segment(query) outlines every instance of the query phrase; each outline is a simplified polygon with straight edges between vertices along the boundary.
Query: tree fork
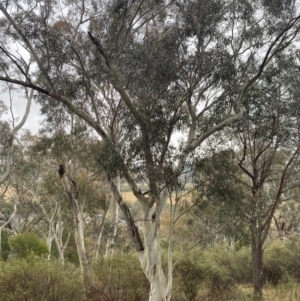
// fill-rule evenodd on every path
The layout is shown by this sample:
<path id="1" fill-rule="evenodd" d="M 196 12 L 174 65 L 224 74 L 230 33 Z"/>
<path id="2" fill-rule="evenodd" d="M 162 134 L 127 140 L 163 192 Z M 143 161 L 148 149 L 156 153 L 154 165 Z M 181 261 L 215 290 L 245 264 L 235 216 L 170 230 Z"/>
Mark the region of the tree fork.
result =
<path id="1" fill-rule="evenodd" d="M 140 234 L 135 222 L 131 215 L 130 211 L 127 205 L 124 201 L 117 188 L 114 182 L 108 176 L 108 180 L 110 184 L 111 188 L 112 193 L 113 192 L 114 196 L 118 203 L 123 214 L 131 237 L 135 245 L 135 248 L 137 252 L 144 251 L 144 248 Z"/>

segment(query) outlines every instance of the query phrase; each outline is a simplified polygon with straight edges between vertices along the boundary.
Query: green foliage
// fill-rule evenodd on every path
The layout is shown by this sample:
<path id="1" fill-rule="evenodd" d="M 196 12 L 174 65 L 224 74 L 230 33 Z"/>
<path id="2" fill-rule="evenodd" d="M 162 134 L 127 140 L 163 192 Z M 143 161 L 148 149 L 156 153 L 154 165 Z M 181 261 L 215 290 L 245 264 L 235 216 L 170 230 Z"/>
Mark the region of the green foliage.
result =
<path id="1" fill-rule="evenodd" d="M 83 286 L 81 280 L 79 271 L 69 264 L 63 266 L 58 262 L 48 262 L 40 258 L 33 257 L 29 259 L 15 259 L 0 263 L 0 292 L 1 300 L 10 301 L 21 301 L 28 300 L 32 301 L 36 300 L 45 301 L 79 301 L 83 300 Z"/>
<path id="2" fill-rule="evenodd" d="M 231 253 L 225 251 L 220 247 L 209 250 L 203 251 L 199 249 L 191 251 L 186 257 L 182 257 L 176 266 L 174 275 L 175 277 L 174 281 L 178 290 L 175 292 L 179 295 L 181 290 L 189 301 L 197 300 L 198 292 L 201 287 L 206 288 L 209 294 L 218 294 L 231 291 L 234 286 L 234 279 L 232 271 L 232 263 L 234 259 Z"/>
<path id="3" fill-rule="evenodd" d="M 113 146 L 109 143 L 103 143 L 99 148 L 96 156 L 97 160 L 101 167 L 103 167 L 110 177 L 113 178 L 117 176 L 119 171 L 121 171 L 123 166 L 122 159 L 119 154 L 115 151 Z"/>
<path id="4" fill-rule="evenodd" d="M 48 249 L 46 243 L 33 233 L 29 232 L 24 232 L 14 237 L 10 237 L 9 240 L 9 244 L 11 248 L 14 255 L 19 258 L 25 258 L 32 255 L 40 256 L 48 254 Z"/>
<path id="5" fill-rule="evenodd" d="M 0 123 L 0 145 L 0 158 L 3 160 L 7 154 L 7 150 L 10 143 L 10 136 L 9 134 L 11 129 L 9 124 L 7 121 L 1 120 Z M 1 172 L 4 172 L 4 169 L 2 169 L 2 166 L 1 167 Z M 1 166 L 3 162 L 1 160 Z M 1 111 L 1 107 L 0 105 L 0 109 Z"/>
<path id="6" fill-rule="evenodd" d="M 220 227 L 222 227 L 222 232 L 227 237 L 233 238 L 235 242 L 239 242 L 238 248 L 249 244 L 249 239 L 247 226 L 243 218 L 243 214 L 249 211 L 248 205 L 245 201 L 246 195 L 244 187 L 241 181 L 241 174 L 238 167 L 234 161 L 234 153 L 230 150 L 224 150 L 217 153 L 213 153 L 210 157 L 202 158 L 195 158 L 195 170 L 197 191 L 194 195 L 193 198 L 196 203 L 194 213 L 203 220 L 205 216 L 206 223 L 203 228 L 216 229 L 220 233 Z"/>
<path id="7" fill-rule="evenodd" d="M 188 257 L 185 257 L 178 262 L 175 269 L 175 280 L 176 286 L 179 291 L 183 291 L 186 297 L 189 301 L 195 300 L 201 285 L 208 277 L 209 263 L 207 263 L 205 267 L 205 262 L 203 262 L 203 254 L 201 251 L 195 252 L 190 253 Z"/>
<path id="8" fill-rule="evenodd" d="M 283 277 L 284 274 L 287 266 L 288 261 L 291 259 L 290 255 L 291 255 L 287 247 L 280 241 L 276 241 L 278 242 L 273 243 L 270 247 L 266 249 L 264 257 L 264 264 L 263 271 L 264 281 L 276 286 Z"/>
<path id="9" fill-rule="evenodd" d="M 212 292 L 218 292 L 227 290 L 232 288 L 234 284 L 234 279 L 232 273 L 232 263 L 234 259 L 231 252 L 225 251 L 224 246 L 220 245 L 212 250 L 206 252 L 206 261 L 211 263 L 210 271 L 208 276 L 210 281 L 211 289 Z"/>
<path id="10" fill-rule="evenodd" d="M 298 282 L 300 281 L 300 246 L 299 241 L 293 241 L 293 240 L 287 243 L 286 242 L 286 247 L 289 251 L 289 257 L 284 258 L 286 261 L 285 270 L 290 277 L 293 277 L 294 280 Z"/>
<path id="11" fill-rule="evenodd" d="M 182 256 L 182 253 L 176 253 L 174 260 L 181 258 L 176 265 L 174 272 L 174 300 L 213 300 L 252 300 L 252 291 L 247 293 L 240 291 L 240 287 L 248 287 L 252 285 L 251 247 L 245 247 L 238 250 L 232 249 L 222 243 L 212 248 L 204 250 L 196 249 Z M 288 286 L 299 281 L 300 277 L 300 247 L 298 241 L 286 241 L 276 240 L 269 243 L 264 253 L 264 268 L 263 273 L 265 282 L 274 286 L 283 294 L 284 286 Z M 296 298 L 292 298 L 287 300 L 299 300 Z M 267 290 L 274 290 L 267 286 Z M 266 300 L 273 300 L 268 298 L 266 296 Z M 274 295 L 273 291 L 269 294 Z M 275 300 L 281 300 L 280 298 Z"/>
<path id="12" fill-rule="evenodd" d="M 117 300 L 124 301 L 139 301 L 148 300 L 149 285 L 141 268 L 136 254 L 130 253 L 119 252 L 109 259 L 101 259 L 93 268 L 92 274 L 86 282 L 86 294 L 89 301 L 113 301 Z"/>
<path id="13" fill-rule="evenodd" d="M 197 249 L 190 252 L 179 261 L 175 269 L 175 282 L 180 291 L 190 290 L 204 286 L 209 288 L 212 292 L 222 291 L 230 289 L 236 285 L 252 283 L 251 248 L 245 247 L 238 250 L 232 249 L 222 243 L 210 249 L 204 250 Z M 300 247 L 298 241 L 288 241 L 276 240 L 268 243 L 264 253 L 264 268 L 263 273 L 265 282 L 273 285 L 277 285 L 291 281 L 299 281 L 300 277 Z M 180 257 L 180 253 L 175 255 L 175 260 Z M 187 296 L 187 300 L 194 300 L 193 298 L 189 299 Z"/>
<path id="14" fill-rule="evenodd" d="M 264 280 L 269 283 L 276 286 L 281 282 L 289 280 L 299 281 L 300 277 L 300 251 L 299 242 L 290 241 L 288 242 L 279 240 L 274 242 L 266 248 L 264 256 Z"/>
<path id="15" fill-rule="evenodd" d="M 236 283 L 244 284 L 253 282 L 252 281 L 252 266 L 251 251 L 249 247 L 246 248 L 244 247 L 233 253 L 233 257 L 232 264 L 231 268 L 232 274 Z"/>
<path id="16" fill-rule="evenodd" d="M 5 261 L 8 259 L 11 249 L 8 240 L 8 235 L 7 231 L 3 230 L 1 234 L 1 259 Z"/>
<path id="17" fill-rule="evenodd" d="M 218 153 L 214 153 L 211 157 L 196 161 L 196 169 L 198 173 L 202 176 L 204 182 L 206 182 L 211 186 L 207 188 L 207 197 L 211 200 L 217 200 L 231 204 L 240 199 L 244 197 L 241 188 L 238 184 L 233 182 L 238 178 L 238 169 L 234 162 L 233 153 L 229 150 L 225 150 Z"/>
<path id="18" fill-rule="evenodd" d="M 72 234 L 69 239 L 69 242 L 66 248 L 64 255 L 66 260 L 71 263 L 77 265 L 75 266 L 79 266 L 79 261 L 78 254 L 76 246 L 75 239 L 74 235 Z M 64 239 L 66 239 L 65 237 Z"/>

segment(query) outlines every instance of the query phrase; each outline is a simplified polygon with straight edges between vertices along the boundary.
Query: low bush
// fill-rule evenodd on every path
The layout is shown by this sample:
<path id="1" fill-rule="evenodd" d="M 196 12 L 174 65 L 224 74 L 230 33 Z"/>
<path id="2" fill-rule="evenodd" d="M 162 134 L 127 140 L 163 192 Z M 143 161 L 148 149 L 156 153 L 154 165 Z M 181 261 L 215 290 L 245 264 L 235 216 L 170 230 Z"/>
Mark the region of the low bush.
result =
<path id="1" fill-rule="evenodd" d="M 175 268 L 174 275 L 174 285 L 176 289 L 174 296 L 176 300 L 181 300 L 184 295 L 184 300 L 193 301 L 199 297 L 199 289 L 204 289 L 207 298 L 212 295 L 216 296 L 225 295 L 234 287 L 234 280 L 231 274 L 231 269 L 232 261 L 231 254 L 220 248 L 214 248 L 208 251 L 203 251 L 199 249 L 191 251 L 185 256 L 181 258 L 179 253 L 178 255 L 179 261 Z"/>
<path id="2" fill-rule="evenodd" d="M 58 262 L 49 262 L 43 259 L 36 257 L 31 257 L 28 259 L 12 259 L 6 262 L 0 262 L 0 295 L 1 300 L 10 301 L 77 301 L 83 301 L 84 293 L 80 272 L 74 267 L 68 264 L 63 266 Z"/>
<path id="3" fill-rule="evenodd" d="M 1 234 L 1 250 L 0 259 L 4 260 L 5 262 L 8 258 L 11 250 L 8 240 L 8 232 L 5 230 L 3 230 Z"/>
<path id="4" fill-rule="evenodd" d="M 231 269 L 231 274 L 235 282 L 236 283 L 243 284 L 247 284 L 252 283 L 252 266 L 251 249 L 249 248 L 241 248 L 241 249 L 237 251 L 232 254 L 233 257 Z"/>
<path id="5" fill-rule="evenodd" d="M 39 256 L 45 255 L 48 254 L 48 248 L 46 244 L 46 243 L 33 233 L 29 232 L 25 232 L 13 237 L 9 237 L 9 244 L 11 248 L 11 251 L 13 255 L 19 258 L 25 258 L 32 255 Z"/>
<path id="6" fill-rule="evenodd" d="M 200 287 L 203 282 L 207 281 L 210 267 L 209 268 L 209 263 L 206 263 L 202 250 L 195 250 L 186 256 L 181 258 L 180 254 L 177 255 L 179 260 L 175 267 L 174 280 L 174 285 L 178 293 L 183 292 L 187 300 L 192 301 L 196 299 Z"/>
<path id="7" fill-rule="evenodd" d="M 112 258 L 105 259 L 101 259 L 98 263 L 94 265 L 86 282 L 86 296 L 89 301 L 139 301 L 148 300 L 149 296 L 149 284 L 140 266 L 139 261 L 135 253 L 129 252 L 125 253 L 123 252 L 116 252 Z"/>
<path id="8" fill-rule="evenodd" d="M 287 242 L 285 245 L 289 253 L 289 258 L 287 258 L 285 265 L 286 265 L 285 270 L 287 275 L 295 280 L 295 281 L 300 282 L 300 246 L 299 241 L 292 241 L 294 240 Z"/>

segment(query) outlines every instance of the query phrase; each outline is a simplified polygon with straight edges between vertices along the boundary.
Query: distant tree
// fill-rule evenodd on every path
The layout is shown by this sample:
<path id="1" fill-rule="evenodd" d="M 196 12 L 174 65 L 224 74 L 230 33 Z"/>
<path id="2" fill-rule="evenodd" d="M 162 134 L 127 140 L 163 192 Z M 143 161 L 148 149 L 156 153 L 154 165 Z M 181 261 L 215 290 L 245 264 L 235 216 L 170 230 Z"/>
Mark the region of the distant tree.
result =
<path id="1" fill-rule="evenodd" d="M 8 84 L 8 93 L 10 96 L 11 107 L 10 108 L 12 120 L 12 126 L 10 126 L 8 122 L 3 119 L 0 123 L 1 135 L 1 155 L 0 168 L 1 172 L 0 181 L 0 186 L 7 180 L 12 171 L 13 167 L 13 158 L 12 158 L 14 151 L 14 147 L 16 143 L 16 140 L 18 132 L 24 125 L 26 121 L 29 114 L 32 100 L 33 96 L 33 89 L 29 93 L 27 87 L 25 90 L 25 96 L 27 99 L 27 103 L 26 108 L 24 114 L 21 119 L 17 123 L 17 118 L 14 117 L 13 112 L 12 104 L 13 102 L 13 98 L 11 94 L 11 88 Z M 3 114 L 8 110 L 2 101 L 0 101 L 0 117 L 3 118 Z M 5 161 L 3 158 L 4 155 Z"/>

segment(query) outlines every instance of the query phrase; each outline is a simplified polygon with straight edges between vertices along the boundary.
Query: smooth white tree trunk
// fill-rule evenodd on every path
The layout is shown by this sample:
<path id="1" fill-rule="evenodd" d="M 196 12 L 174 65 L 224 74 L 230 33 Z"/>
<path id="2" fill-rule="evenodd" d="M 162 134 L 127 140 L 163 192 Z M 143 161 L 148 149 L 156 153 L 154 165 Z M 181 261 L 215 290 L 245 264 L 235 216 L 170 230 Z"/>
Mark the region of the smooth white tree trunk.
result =
<path id="1" fill-rule="evenodd" d="M 149 301 L 171 301 L 171 290 L 172 286 L 169 277 L 167 282 L 164 272 L 162 268 L 162 257 L 160 243 L 160 217 L 159 213 L 156 217 L 156 212 L 152 213 L 152 215 L 145 212 L 144 225 L 143 224 L 144 244 L 144 250 L 139 252 L 138 253 L 140 262 L 143 270 L 150 284 L 150 290 Z"/>
<path id="2" fill-rule="evenodd" d="M 74 225 L 75 241 L 77 250 L 80 264 L 81 271 L 83 272 L 87 272 L 88 266 L 87 254 L 86 252 L 84 238 L 84 221 L 82 209 L 81 211 L 80 208 L 75 208 L 73 214 L 74 221 Z"/>
<path id="3" fill-rule="evenodd" d="M 110 215 L 111 223 L 111 233 L 109 233 L 109 236 L 106 243 L 106 251 L 105 255 L 106 257 L 110 256 L 114 253 L 115 247 L 115 242 L 117 233 L 119 214 L 119 207 L 116 199 L 115 198 L 113 193 L 112 192 L 111 197 Z M 120 176 L 118 175 L 115 180 L 115 184 L 120 194 L 120 182 L 121 184 Z"/>
<path id="4" fill-rule="evenodd" d="M 69 241 L 71 234 L 70 232 L 65 242 L 63 242 L 64 223 L 63 221 L 58 221 L 55 227 L 55 233 L 56 233 L 54 241 L 55 241 L 56 246 L 58 253 L 59 259 L 64 265 L 64 253 Z"/>
<path id="5" fill-rule="evenodd" d="M 69 201 L 71 206 L 73 216 L 74 228 L 74 234 L 77 251 L 81 270 L 82 273 L 86 273 L 88 269 L 88 263 L 86 250 L 85 246 L 84 235 L 84 221 L 83 206 L 80 206 L 78 199 L 78 194 L 76 182 L 64 171 L 61 176 L 62 176 L 63 184 Z"/>
<path id="6" fill-rule="evenodd" d="M 61 219 L 61 215 L 60 206 L 58 202 L 55 202 L 55 209 L 50 218 L 43 204 L 39 203 L 40 206 L 45 216 L 46 220 L 48 223 L 49 227 L 47 239 L 46 239 L 49 252 L 48 259 L 50 259 L 50 256 L 53 240 L 55 243 L 58 254 L 58 257 L 60 261 L 64 264 L 64 251 L 68 243 L 69 239 L 69 236 L 64 245 L 62 237 L 64 227 L 64 223 Z M 55 222 L 55 218 L 57 218 L 58 216 L 58 221 Z"/>
<path id="7" fill-rule="evenodd" d="M 102 240 L 104 230 L 104 226 L 107 214 L 109 210 L 110 206 L 108 206 L 108 207 L 105 211 L 103 216 L 102 219 L 100 226 L 99 234 L 97 240 L 96 247 L 95 247 L 93 260 L 96 261 L 98 260 L 99 256 L 99 251 Z"/>

